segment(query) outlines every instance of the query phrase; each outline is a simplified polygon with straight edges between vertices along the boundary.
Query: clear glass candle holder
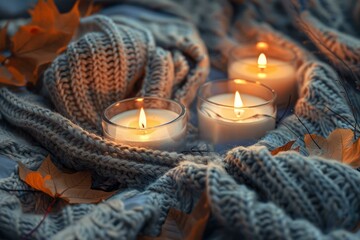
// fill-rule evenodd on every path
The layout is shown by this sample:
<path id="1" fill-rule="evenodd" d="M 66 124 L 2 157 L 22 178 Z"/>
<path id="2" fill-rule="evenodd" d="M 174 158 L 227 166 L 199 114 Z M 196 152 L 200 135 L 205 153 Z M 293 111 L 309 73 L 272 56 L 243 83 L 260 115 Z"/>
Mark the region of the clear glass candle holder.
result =
<path id="1" fill-rule="evenodd" d="M 198 121 L 201 138 L 216 145 L 225 145 L 230 146 L 247 145 L 256 141 L 262 137 L 269 131 L 275 128 L 277 106 L 275 105 L 276 93 L 270 88 L 258 81 L 251 81 L 239 79 L 231 79 L 229 80 L 221 80 L 204 83 L 199 90 L 197 105 Z"/>
<path id="2" fill-rule="evenodd" d="M 231 79 L 238 78 L 247 80 L 258 81 L 274 89 L 277 94 L 277 105 L 282 108 L 283 108 L 294 102 L 297 98 L 297 89 L 296 72 L 297 68 L 296 63 L 296 55 L 292 50 L 273 44 L 268 44 L 264 42 L 260 42 L 250 45 L 242 45 L 234 47 L 229 53 L 228 70 L 228 77 Z"/>
<path id="3" fill-rule="evenodd" d="M 153 97 L 146 97 L 142 98 L 134 98 L 122 100 L 111 105 L 104 111 L 102 122 L 103 133 L 105 137 L 119 143 L 132 146 L 171 151 L 175 151 L 180 150 L 183 145 L 186 134 L 187 120 L 186 108 L 180 103 L 168 99 Z"/>

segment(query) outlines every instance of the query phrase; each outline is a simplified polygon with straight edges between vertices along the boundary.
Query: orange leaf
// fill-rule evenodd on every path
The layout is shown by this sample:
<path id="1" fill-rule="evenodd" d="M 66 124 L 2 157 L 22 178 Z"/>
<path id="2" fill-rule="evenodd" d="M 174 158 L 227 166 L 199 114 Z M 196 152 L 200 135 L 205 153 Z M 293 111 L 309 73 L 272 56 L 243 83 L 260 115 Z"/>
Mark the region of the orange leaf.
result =
<path id="1" fill-rule="evenodd" d="M 305 135 L 304 139 L 306 147 L 310 155 L 317 155 L 326 158 L 334 159 L 340 161 L 342 160 L 343 150 L 343 145 L 347 145 L 351 144 L 353 136 L 353 132 L 348 129 L 336 129 L 326 138 L 313 134 L 310 135 L 308 134 Z"/>
<path id="2" fill-rule="evenodd" d="M 53 194 L 50 189 L 46 187 L 45 182 L 46 181 L 51 179 L 51 177 L 50 175 L 46 175 L 44 178 L 39 172 L 31 172 L 27 174 L 24 181 L 34 188 L 48 194 L 48 195 L 52 196 Z"/>
<path id="3" fill-rule="evenodd" d="M 4 64 L 3 70 L 2 70 L 0 75 L 7 79 L 5 79 L 0 79 L 0 84 L 2 81 L 2 83 L 15 86 L 26 86 L 27 82 L 27 79 L 31 80 L 30 76 L 34 76 L 34 69 L 36 68 L 36 64 L 32 61 L 29 61 L 25 58 L 7 58 Z"/>
<path id="4" fill-rule="evenodd" d="M 59 30 L 61 30 L 71 35 L 72 36 L 76 30 L 80 22 L 80 13 L 78 7 L 79 4 L 78 1 L 77 1 L 70 12 L 58 15 L 57 20 L 56 22 L 55 20 L 55 28 Z M 50 0 L 52 1 L 54 0 Z"/>
<path id="5" fill-rule="evenodd" d="M 32 19 L 31 25 L 36 25 L 47 30 L 53 30 L 55 29 L 72 35 L 76 29 L 79 23 L 80 15 L 78 8 L 78 0 L 74 5 L 71 11 L 67 13 L 61 14 L 58 10 L 53 0 L 43 1 L 45 0 L 39 0 L 36 6 L 30 12 Z"/>
<path id="6" fill-rule="evenodd" d="M 19 75 L 22 75 L 27 81 L 35 84 L 41 71 L 48 64 L 53 61 L 60 52 L 63 51 L 71 40 L 78 26 L 80 17 L 78 9 L 78 4 L 77 2 L 69 13 L 60 14 L 53 0 L 43 1 L 45 0 L 39 0 L 36 6 L 30 13 L 32 17 L 32 21 L 28 24 L 19 28 L 19 29 L 14 35 L 11 40 L 12 45 L 11 50 L 11 55 L 8 59 L 9 61 L 6 65 L 6 67 L 16 69 L 18 73 L 17 76 L 12 76 L 16 79 L 19 79 Z M 0 78 L 0 82 L 8 84 L 12 84 L 8 77 L 4 78 Z"/>
<path id="7" fill-rule="evenodd" d="M 6 49 L 7 43 L 7 33 L 8 21 L 0 30 L 0 52 Z"/>
<path id="8" fill-rule="evenodd" d="M 22 163 L 19 163 L 19 175 L 22 180 L 32 187 L 41 191 L 53 197 L 58 197 L 63 199 L 72 204 L 75 203 L 96 203 L 111 196 L 115 192 L 107 192 L 99 190 L 95 190 L 91 189 L 91 173 L 86 171 L 79 172 L 71 174 L 62 172 L 54 165 L 48 156 L 42 163 L 37 171 L 28 170 Z"/>
<path id="9" fill-rule="evenodd" d="M 94 0 L 78 0 L 79 7 L 78 7 L 81 17 L 84 17 L 89 16 L 99 11 L 100 11 L 101 7 L 100 5 L 94 5 Z"/>
<path id="10" fill-rule="evenodd" d="M 296 141 L 291 141 L 287 143 L 286 144 L 271 151 L 272 156 L 273 155 L 277 155 L 280 151 L 281 152 L 292 150 L 299 152 L 299 147 L 298 147 L 294 149 L 292 149 L 292 147 L 295 142 Z"/>
<path id="11" fill-rule="evenodd" d="M 1 84 L 16 86 L 25 86 L 26 84 L 25 77 L 18 71 L 15 68 L 11 67 L 5 68 L 7 67 L 1 66 L 0 67 L 0 84 L 3 83 Z"/>
<path id="12" fill-rule="evenodd" d="M 190 215 L 180 211 L 176 209 L 171 208 L 165 221 L 162 227 L 161 234 L 157 237 L 152 237 L 144 236 L 138 237 L 138 240 L 163 240 L 167 239 L 178 240 L 183 240 L 202 239 L 203 234 L 210 214 L 210 207 L 208 202 L 206 193 L 204 192 L 196 205 Z"/>
<path id="13" fill-rule="evenodd" d="M 351 146 L 345 147 L 343 151 L 343 157 L 342 162 L 351 166 L 354 168 L 356 168 L 360 167 L 360 138 L 359 138 L 354 142 L 353 142 Z"/>
<path id="14" fill-rule="evenodd" d="M 14 36 L 13 39 L 13 53 L 12 58 L 16 59 L 20 58 L 22 59 L 26 58 L 29 61 L 33 61 L 38 66 L 50 62 L 58 55 L 58 51 L 64 46 L 71 40 L 72 35 L 66 34 L 55 29 L 51 30 L 46 30 L 36 26 L 22 26 Z"/>
<path id="15" fill-rule="evenodd" d="M 320 156 L 324 158 L 333 159 L 350 165 L 356 168 L 360 166 L 360 146 L 359 139 L 354 142 L 354 134 L 352 130 L 348 129 L 336 129 L 326 138 L 313 134 L 310 135 L 308 134 L 305 135 L 304 140 L 306 147 L 310 155 L 315 155 Z"/>
<path id="16" fill-rule="evenodd" d="M 51 29 L 54 25 L 56 20 L 56 17 L 58 17 L 59 13 L 57 8 L 53 0 L 46 1 L 42 0 L 39 0 L 35 6 L 34 9 L 30 10 L 29 11 L 30 14 L 32 19 L 31 24 L 47 29 Z"/>

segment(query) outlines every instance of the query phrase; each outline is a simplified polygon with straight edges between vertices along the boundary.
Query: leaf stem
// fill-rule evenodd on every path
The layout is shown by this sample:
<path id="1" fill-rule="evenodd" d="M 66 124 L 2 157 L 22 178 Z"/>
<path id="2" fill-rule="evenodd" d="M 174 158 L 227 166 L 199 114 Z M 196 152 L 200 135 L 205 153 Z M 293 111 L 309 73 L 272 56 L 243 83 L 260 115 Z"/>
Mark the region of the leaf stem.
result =
<path id="1" fill-rule="evenodd" d="M 311 139 L 320 150 L 321 150 L 321 148 L 312 136 L 312 135 L 306 126 L 297 115 L 294 111 L 294 114 L 300 123 L 301 123 L 308 133 Z"/>
<path id="2" fill-rule="evenodd" d="M 49 204 L 44 215 L 43 216 L 41 220 L 36 226 L 36 227 L 32 229 L 29 233 L 25 235 L 25 240 L 30 238 L 32 235 L 32 234 L 36 232 L 41 225 L 45 220 L 49 213 L 50 213 L 54 206 L 57 202 L 59 198 L 58 197 L 54 197 L 52 201 Z"/>

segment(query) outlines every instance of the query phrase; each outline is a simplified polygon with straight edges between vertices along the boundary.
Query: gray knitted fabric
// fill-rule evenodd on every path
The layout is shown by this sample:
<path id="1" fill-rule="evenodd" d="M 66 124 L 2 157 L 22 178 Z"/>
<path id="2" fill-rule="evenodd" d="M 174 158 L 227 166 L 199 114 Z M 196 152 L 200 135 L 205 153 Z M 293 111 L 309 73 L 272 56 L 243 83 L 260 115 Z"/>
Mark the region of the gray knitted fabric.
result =
<path id="1" fill-rule="evenodd" d="M 41 94 L 23 90 L 0 89 L 0 153 L 36 169 L 49 152 L 58 166 L 76 170 L 91 170 L 97 178 L 96 183 L 102 187 L 119 188 L 119 193 L 100 204 L 83 204 L 60 206 L 47 217 L 32 237 L 39 239 L 135 239 L 140 234 L 156 236 L 160 230 L 170 207 L 190 212 L 204 188 L 209 199 L 212 214 L 205 238 L 214 239 L 358 239 L 350 232 L 357 226 L 360 219 L 360 172 L 332 160 L 307 156 L 302 137 L 307 131 L 325 136 L 336 128 L 354 128 L 356 114 L 351 109 L 360 107 L 360 97 L 357 91 L 339 81 L 339 77 L 332 67 L 319 61 L 290 37 L 285 37 L 287 24 L 294 26 L 293 17 L 280 24 L 278 11 L 260 22 L 261 13 L 275 8 L 277 1 L 267 4 L 260 1 L 248 1 L 241 3 L 222 1 L 169 1 L 162 0 L 150 1 L 133 0 L 139 15 L 114 14 L 110 17 L 94 16 L 83 20 L 76 40 L 70 44 L 67 51 L 56 59 L 45 73 Z M 251 38 L 259 29 L 263 30 L 261 38 L 293 49 L 297 53 L 299 69 L 297 73 L 299 96 L 293 115 L 285 119 L 277 128 L 252 147 L 236 147 L 223 156 L 215 154 L 200 156 L 123 146 L 101 137 L 100 118 L 103 109 L 112 102 L 134 95 L 155 95 L 177 99 L 188 106 L 193 101 L 197 88 L 205 79 L 209 70 L 208 56 L 202 40 L 206 43 L 215 66 L 225 67 L 227 51 L 236 42 Z M 40 192 L 8 192 L 0 189 L 0 237 L 18 240 L 37 225 L 51 199 Z M 0 188 L 31 190 L 15 173 L 10 178 L 0 180 Z M 301 147 L 301 153 L 291 152 L 281 153 L 274 157 L 268 151 L 291 140 Z M 283 11 L 293 13 L 295 9 L 284 1 Z M 231 26 L 231 12 L 242 8 Z M 156 14 L 150 9 L 156 9 L 163 14 Z M 344 86 L 351 97 L 344 94 Z M 357 83 L 349 78 L 348 83 Z"/>
<path id="2" fill-rule="evenodd" d="M 74 122 L 89 130 L 100 130 L 101 115 L 105 108 L 116 101 L 136 94 L 139 90 L 136 85 L 142 78 L 144 82 L 139 93 L 146 96 L 173 97 L 187 106 L 191 103 L 200 84 L 204 82 L 208 72 L 209 64 L 205 48 L 192 25 L 176 21 L 163 24 L 172 24 L 171 31 L 158 33 L 162 40 L 162 46 L 168 49 L 174 48 L 173 54 L 163 48 L 156 46 L 154 38 L 147 28 L 135 21 L 119 17 L 114 18 L 114 21 L 102 16 L 96 16 L 83 20 L 80 34 L 91 29 L 91 33 L 84 33 L 79 40 L 69 45 L 66 53 L 57 58 L 47 72 L 44 83 L 50 96 L 59 112 Z M 184 54 L 188 54 L 189 62 L 185 59 Z M 193 70 L 188 66 L 194 65 Z"/>

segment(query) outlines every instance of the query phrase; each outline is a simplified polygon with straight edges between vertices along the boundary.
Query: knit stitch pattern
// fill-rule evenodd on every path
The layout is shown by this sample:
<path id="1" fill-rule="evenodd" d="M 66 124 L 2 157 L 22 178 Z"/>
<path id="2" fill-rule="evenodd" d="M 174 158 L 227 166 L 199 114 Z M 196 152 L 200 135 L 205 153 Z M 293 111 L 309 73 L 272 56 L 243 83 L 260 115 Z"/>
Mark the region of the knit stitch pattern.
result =
<path id="1" fill-rule="evenodd" d="M 193 17 L 186 12 L 192 1 L 177 2 L 164 0 L 148 1 L 131 1 L 148 9 L 143 14 L 129 18 L 117 14 L 110 17 L 97 15 L 83 20 L 77 38 L 68 47 L 67 51 L 55 59 L 44 75 L 41 95 L 25 90 L 0 89 L 0 153 L 25 164 L 32 169 L 36 169 L 47 155 L 52 154 L 55 165 L 74 170 L 91 170 L 100 186 L 121 189 L 113 197 L 99 204 L 81 204 L 61 206 L 50 214 L 32 236 L 36 239 L 136 239 L 138 235 L 158 235 L 170 207 L 190 212 L 202 192 L 206 191 L 212 214 L 205 237 L 211 239 L 358 239 L 351 231 L 357 226 L 360 219 L 360 172 L 333 160 L 307 156 L 302 137 L 309 131 L 326 137 L 335 128 L 355 129 L 356 117 L 336 71 L 327 64 L 318 60 L 295 41 L 278 30 L 274 30 L 269 23 L 260 24 L 255 16 L 245 23 L 253 33 L 260 29 L 264 29 L 261 38 L 293 49 L 297 55 L 299 68 L 297 72 L 299 95 L 293 114 L 280 123 L 278 127 L 253 146 L 234 148 L 223 156 L 213 153 L 204 156 L 137 148 L 116 143 L 103 138 L 99 124 L 102 112 L 109 104 L 130 96 L 161 96 L 175 99 L 189 106 L 195 97 L 196 89 L 205 79 L 209 70 L 209 57 L 200 35 L 207 45 L 212 57 L 212 62 L 220 68 L 226 64 L 226 51 L 238 40 L 252 38 L 242 33 L 241 13 L 230 30 L 238 32 L 232 40 L 225 32 L 231 28 L 210 28 L 204 18 L 208 15 L 213 17 L 212 22 L 224 26 L 230 26 L 229 15 L 231 8 L 228 2 L 209 1 L 205 9 L 201 10 L 202 3 L 193 7 L 197 14 Z M 9 239 L 17 239 L 23 237 L 37 225 L 51 199 L 42 193 L 17 191 L 11 192 L 0 190 L 0 236 Z M 15 172 L 10 178 L 0 179 L 0 188 L 32 190 Z M 269 151 L 291 140 L 296 140 L 296 145 L 300 146 L 300 153 L 291 151 L 272 156 Z M 148 13 L 152 7 L 172 14 L 151 17 Z M 358 104 L 360 99 L 356 89 L 352 89 L 351 101 Z M 251 14 L 253 1 L 246 1 L 247 10 L 244 14 Z M 194 25 L 201 25 L 199 34 Z"/>

